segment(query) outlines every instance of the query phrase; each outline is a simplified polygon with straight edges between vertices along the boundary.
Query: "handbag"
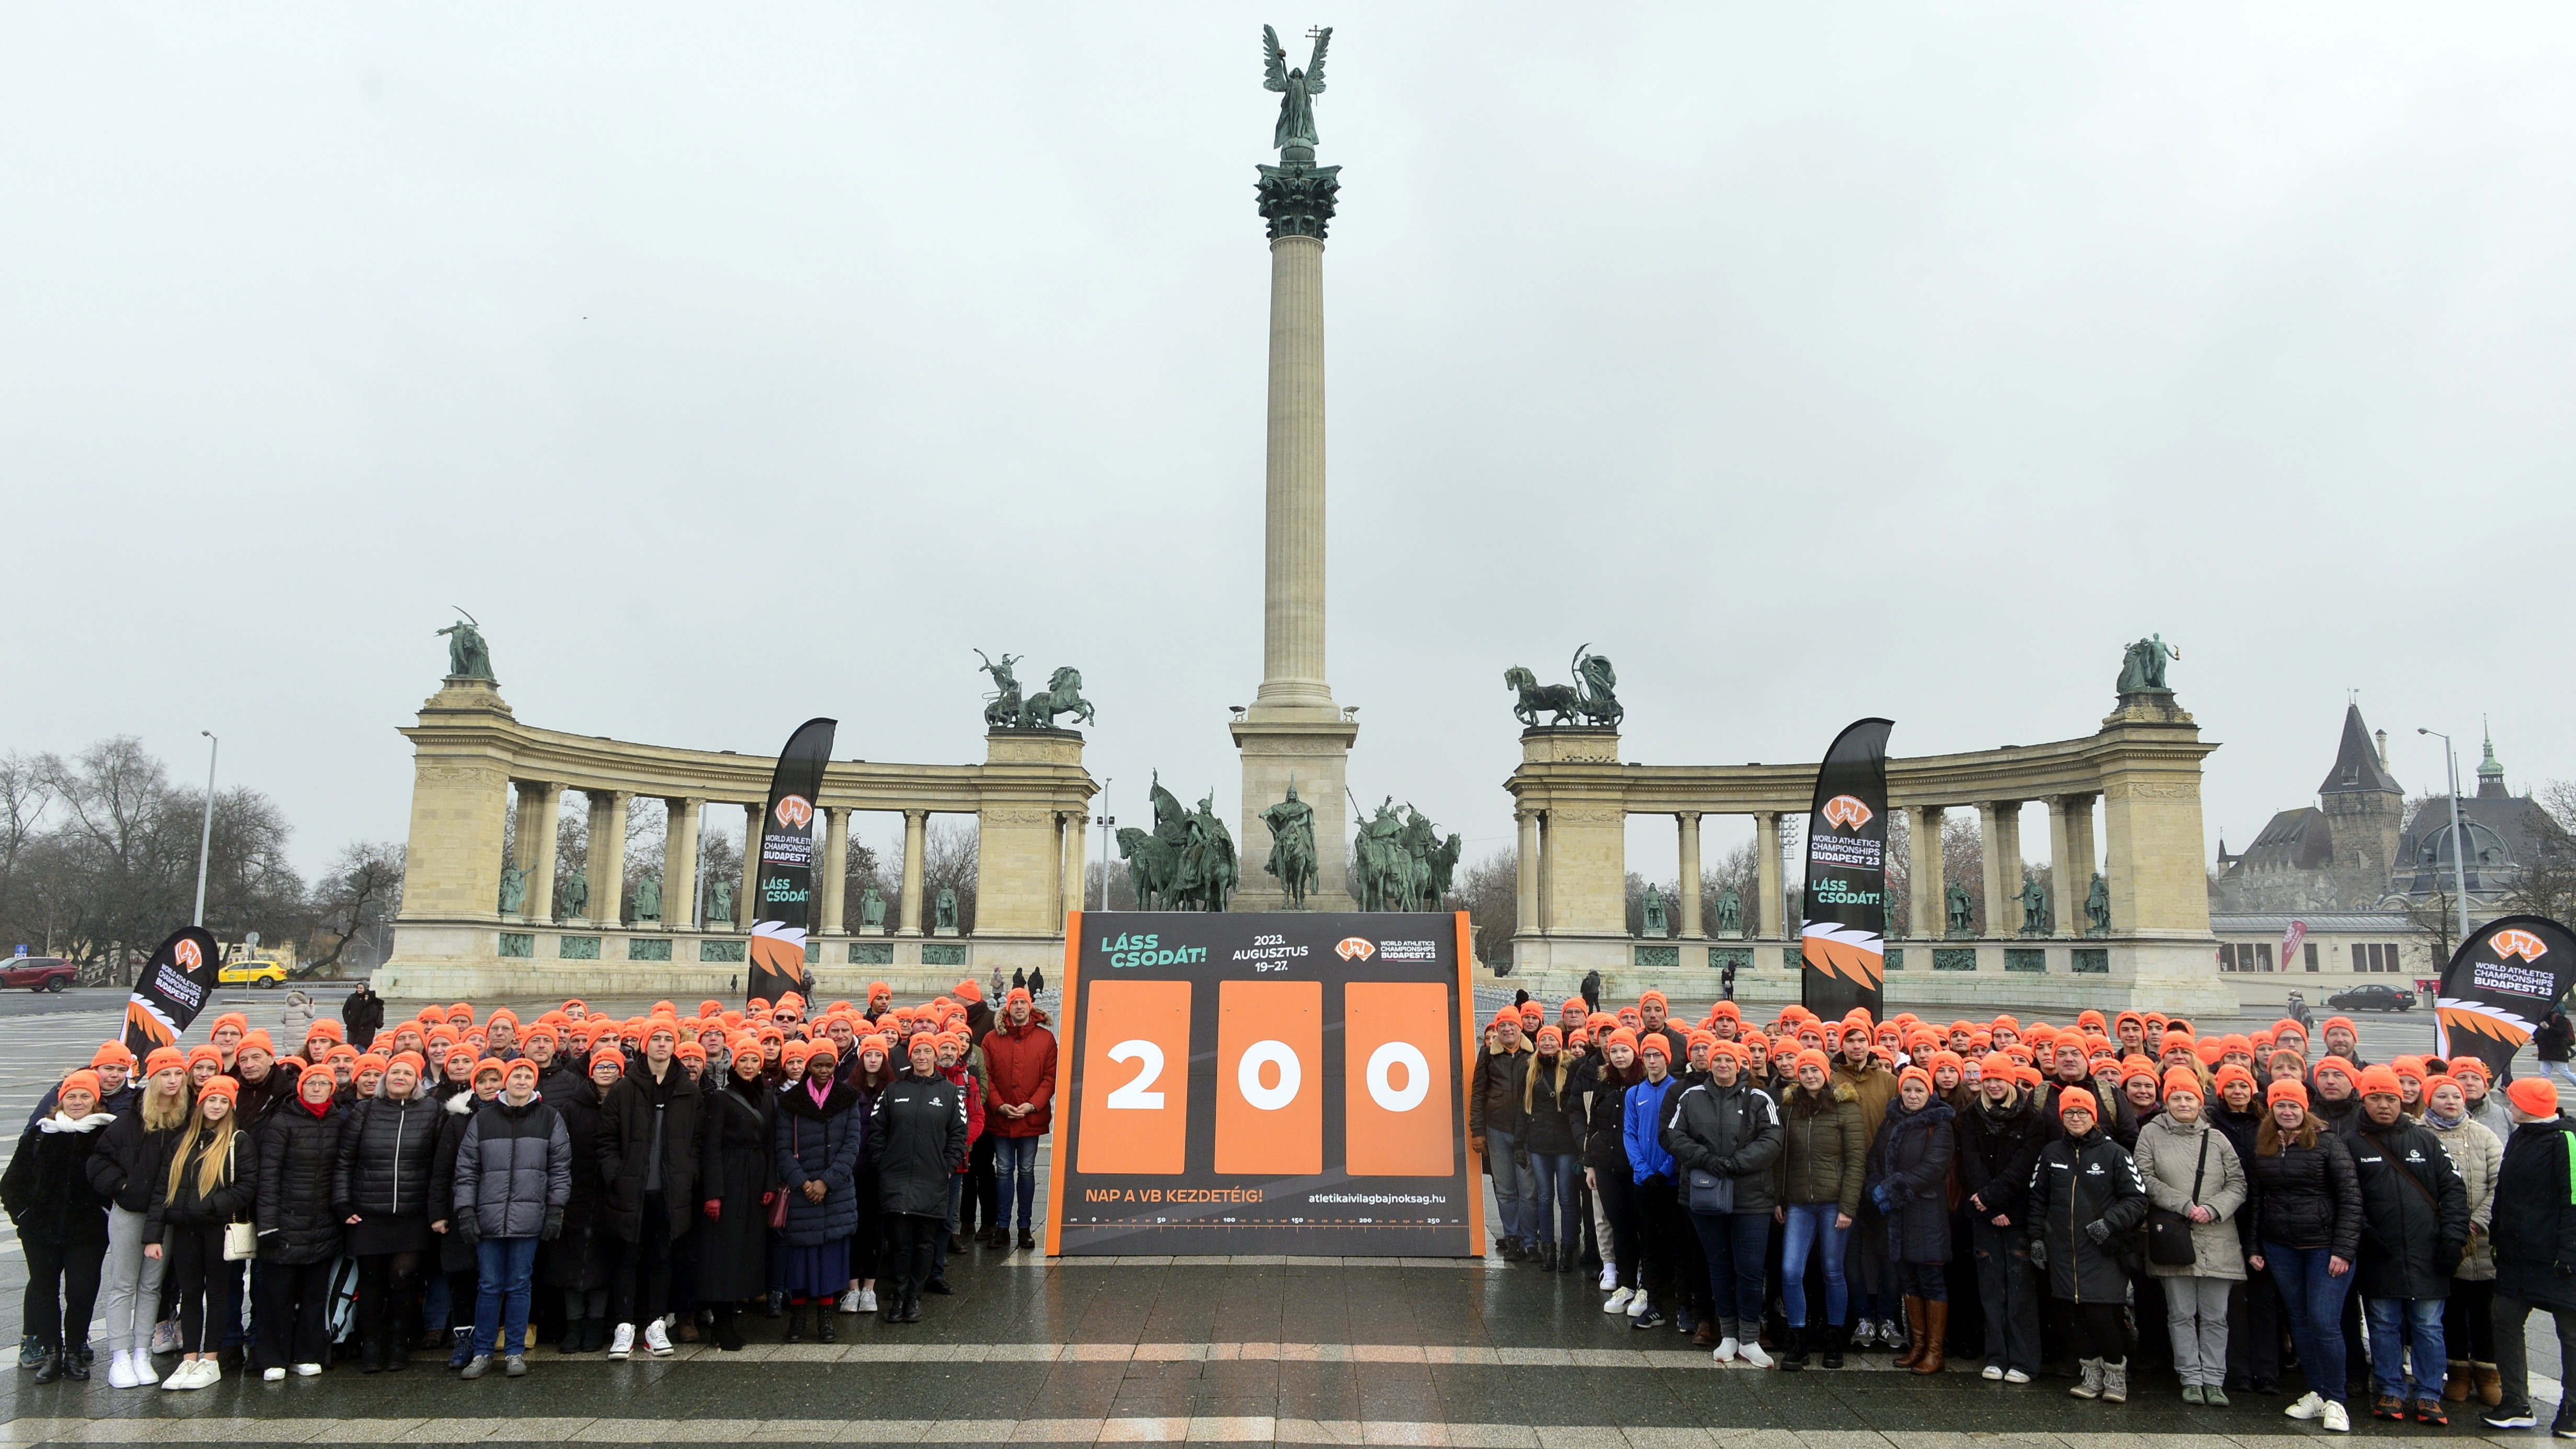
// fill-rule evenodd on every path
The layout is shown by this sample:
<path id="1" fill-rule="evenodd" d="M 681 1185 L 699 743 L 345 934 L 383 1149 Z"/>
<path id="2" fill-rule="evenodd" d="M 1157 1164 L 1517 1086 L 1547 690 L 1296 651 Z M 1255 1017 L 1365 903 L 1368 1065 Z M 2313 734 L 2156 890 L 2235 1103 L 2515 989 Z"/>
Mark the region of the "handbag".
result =
<path id="1" fill-rule="evenodd" d="M 1691 1213 L 1703 1215 L 1725 1215 L 1733 1212 L 1735 1203 L 1734 1179 L 1695 1168 L 1688 1171 L 1685 1192 L 1685 1206 Z"/>
<path id="2" fill-rule="evenodd" d="M 2151 1206 L 2146 1219 L 2147 1254 L 2150 1264 L 2165 1267 L 2189 1267 L 2196 1263 L 2196 1250 L 2193 1239 L 2194 1224 L 2181 1213 Z M 2190 1198 L 2196 1204 L 2202 1185 L 2209 1147 L 2208 1134 L 2215 1129 L 2204 1126 Z"/>
<path id="3" fill-rule="evenodd" d="M 225 1224 L 223 1256 L 226 1261 L 243 1261 L 255 1258 L 257 1254 L 257 1235 L 254 1223 L 236 1221 Z"/>
<path id="4" fill-rule="evenodd" d="M 768 1206 L 768 1227 L 773 1230 L 783 1229 L 786 1223 L 789 1205 L 787 1189 L 783 1185 L 765 1195 Z M 801 1124 L 791 1118 L 791 1154 L 801 1156 Z"/>

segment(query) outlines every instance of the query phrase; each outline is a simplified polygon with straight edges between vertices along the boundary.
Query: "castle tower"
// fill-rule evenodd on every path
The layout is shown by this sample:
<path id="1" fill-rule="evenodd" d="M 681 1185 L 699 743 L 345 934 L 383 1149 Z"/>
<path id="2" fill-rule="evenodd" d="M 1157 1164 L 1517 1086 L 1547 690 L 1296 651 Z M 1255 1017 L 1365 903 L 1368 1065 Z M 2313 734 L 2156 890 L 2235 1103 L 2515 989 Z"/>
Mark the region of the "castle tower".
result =
<path id="1" fill-rule="evenodd" d="M 2325 871 L 2336 904 L 2355 908 L 2373 903 L 2389 889 L 2397 845 L 2403 824 L 2404 791 L 2383 763 L 2381 751 L 2355 705 L 2348 705 L 2337 760 L 2319 790 L 2319 805 L 2331 836 L 2332 854 Z"/>

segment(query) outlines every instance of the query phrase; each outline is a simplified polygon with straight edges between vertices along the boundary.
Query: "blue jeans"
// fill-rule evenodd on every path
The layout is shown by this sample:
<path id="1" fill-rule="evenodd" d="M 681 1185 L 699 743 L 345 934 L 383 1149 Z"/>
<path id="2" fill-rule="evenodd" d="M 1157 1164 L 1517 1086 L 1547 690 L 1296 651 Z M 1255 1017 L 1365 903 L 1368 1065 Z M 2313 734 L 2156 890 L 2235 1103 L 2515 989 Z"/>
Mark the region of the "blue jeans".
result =
<path id="1" fill-rule="evenodd" d="M 531 1276 L 540 1241 L 536 1237 L 481 1239 L 476 1245 L 479 1280 L 472 1353 L 478 1356 L 494 1354 L 496 1342 L 507 1343 L 509 1353 L 519 1353 L 524 1345 L 531 1299 Z"/>
<path id="2" fill-rule="evenodd" d="M 1515 1160 L 1516 1141 L 1513 1134 L 1489 1128 L 1484 1131 L 1486 1162 L 1490 1165 L 1492 1186 L 1497 1206 L 1497 1226 L 1503 1239 L 1521 1239 L 1526 1231 L 1524 1196 L 1520 1170 Z"/>
<path id="3" fill-rule="evenodd" d="M 1715 1215 L 1690 1213 L 1707 1266 L 1714 1316 L 1723 1325 L 1733 1325 L 1732 1336 L 1748 1338 L 1759 1332 L 1764 1306 L 1764 1273 L 1770 1223 L 1767 1215 L 1757 1212 Z"/>
<path id="4" fill-rule="evenodd" d="M 994 1168 L 999 1202 L 995 1215 L 995 1226 L 1008 1226 L 1012 1202 L 1016 1193 L 1017 1225 L 1022 1232 L 1031 1231 L 1037 1180 L 1037 1167 L 1041 1136 L 998 1138 Z"/>
<path id="5" fill-rule="evenodd" d="M 2343 1403 L 2346 1389 L 2346 1351 L 2341 1322 L 2342 1307 L 2355 1277 L 2351 1270 L 2338 1277 L 2327 1272 L 2330 1251 L 2324 1248 L 2296 1249 L 2265 1241 L 2262 1250 L 2288 1315 L 2291 1334 L 2308 1387 L 2327 1402 Z"/>
<path id="6" fill-rule="evenodd" d="M 1531 1154 L 1533 1201 L 1527 1215 L 1542 1245 L 1550 1246 L 1562 1242 L 1571 1251 L 1579 1250 L 1582 1241 L 1578 1188 L 1581 1181 L 1581 1166 L 1579 1156 L 1571 1154 Z"/>
<path id="7" fill-rule="evenodd" d="M 2364 1305 L 2373 1375 L 2379 1395 L 2418 1400 L 2438 1400 L 2442 1396 L 2447 1369 L 2444 1321 L 2445 1300 L 2365 1297 Z M 2411 1329 L 2412 1390 L 2408 1383 L 2405 1356 Z"/>
<path id="8" fill-rule="evenodd" d="M 1833 1202 L 1787 1205 L 1783 1244 L 1782 1285 L 1787 1318 L 1792 1327 L 1805 1327 L 1809 1316 L 1804 1281 L 1809 1250 L 1813 1247 L 1821 1251 L 1827 1288 L 1825 1322 L 1838 1328 L 1845 1322 L 1848 1304 L 1844 1270 L 1846 1227 L 1835 1226 L 1840 1204 Z"/>

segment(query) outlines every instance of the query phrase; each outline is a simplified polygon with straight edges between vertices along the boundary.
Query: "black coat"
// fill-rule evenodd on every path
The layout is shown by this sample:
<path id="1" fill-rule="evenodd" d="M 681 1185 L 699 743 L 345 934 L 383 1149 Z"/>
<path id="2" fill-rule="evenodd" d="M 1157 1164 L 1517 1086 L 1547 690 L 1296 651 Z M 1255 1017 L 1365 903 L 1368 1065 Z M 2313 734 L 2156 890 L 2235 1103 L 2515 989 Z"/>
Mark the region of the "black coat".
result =
<path id="1" fill-rule="evenodd" d="M 2516 1125 L 2505 1142 L 2493 1196 L 2490 1227 L 2498 1293 L 2559 1312 L 2576 1311 L 2576 1138 L 2570 1138 L 2576 1121 L 2560 1118 Z"/>
<path id="2" fill-rule="evenodd" d="M 1775 1165 L 1785 1143 L 1778 1108 L 1767 1093 L 1740 1083 L 1734 1086 L 1693 1085 L 1676 1092 L 1666 1102 L 1661 1142 L 1683 1172 L 1707 1172 L 1733 1180 L 1733 1213 L 1769 1213 L 1775 1205 Z"/>
<path id="3" fill-rule="evenodd" d="M 2362 1116 L 2346 1141 L 2352 1155 L 2362 1209 L 2361 1254 L 2355 1288 L 2365 1296 L 2410 1299 L 2446 1299 L 2469 1232 L 2467 1191 L 2437 1133 L 2404 1117 L 2388 1129 L 2378 1127 Z"/>
<path id="4" fill-rule="evenodd" d="M 2285 1138 L 2278 1153 L 2267 1157 L 2258 1150 L 2247 1162 L 2251 1202 L 2249 1215 L 2256 1218 L 2256 1252 L 2266 1243 L 2292 1248 L 2324 1248 L 2350 1262 L 2358 1261 L 2362 1211 L 2352 1158 L 2343 1140 L 2332 1132 L 2319 1131 L 2314 1147 L 2303 1147 Z"/>
<path id="5" fill-rule="evenodd" d="M 968 1145 L 966 1103 L 960 1088 L 939 1076 L 925 1078 L 907 1072 L 878 1095 L 866 1131 L 867 1156 L 878 1173 L 879 1200 L 882 1211 L 945 1219 L 950 1206 L 948 1180 L 965 1158 Z"/>
<path id="6" fill-rule="evenodd" d="M 335 1179 L 335 1210 L 341 1218 L 358 1214 L 363 1221 L 348 1228 L 347 1248 L 355 1256 L 425 1251 L 435 1238 L 426 1225 L 437 1216 L 429 1192 L 443 1115 L 437 1102 L 421 1096 L 401 1101 L 380 1097 L 360 1101 L 350 1112 L 341 1136 Z"/>
<path id="7" fill-rule="evenodd" d="M 1944 1264 L 1951 1258 L 1950 1174 L 1956 1148 L 1955 1111 L 1935 1096 L 1920 1111 L 1908 1112 L 1901 1100 L 1890 1104 L 1870 1153 L 1864 1194 L 1873 1202 L 1882 1194 L 1890 1262 Z"/>
<path id="8" fill-rule="evenodd" d="M 554 1109 L 565 1126 L 570 1152 L 570 1188 L 561 1235 L 541 1251 L 542 1282 L 549 1288 L 591 1290 L 608 1288 L 612 1262 L 605 1214 L 606 1186 L 600 1170 L 597 1145 L 604 1119 L 601 1094 L 584 1080 L 558 1073 L 540 1079 L 555 1089 L 540 1088 L 540 1096 Z"/>
<path id="9" fill-rule="evenodd" d="M 718 1303 L 736 1302 L 766 1293 L 769 1232 L 763 1196 L 776 1185 L 773 1139 L 774 1095 L 763 1081 L 754 1081 L 746 1093 L 729 1078 L 723 1086 L 707 1093 L 703 1104 L 704 1136 L 699 1157 L 701 1199 L 721 1201 L 721 1216 L 714 1223 L 701 1220 L 695 1230 L 698 1236 L 697 1292 L 702 1300 Z"/>
<path id="10" fill-rule="evenodd" d="M 2031 1242 L 2045 1245 L 2051 1297 L 2081 1303 L 2125 1303 L 2136 1232 L 2149 1206 L 2143 1182 L 2130 1155 L 2097 1126 L 2083 1138 L 2061 1137 L 2041 1148 L 2025 1201 Z M 2096 1222 L 2108 1230 L 2098 1243 L 2089 1229 Z"/>
<path id="11" fill-rule="evenodd" d="M 789 1246 L 808 1247 L 850 1238 L 859 1226 L 854 1180 L 867 1133 L 867 1119 L 861 1110 L 862 1094 L 845 1082 L 831 1085 L 822 1104 L 815 1103 L 805 1085 L 798 1083 L 777 1096 L 772 1130 L 779 1187 L 788 1193 L 788 1212 L 780 1236 Z M 803 1188 L 810 1180 L 823 1182 L 826 1194 L 820 1203 L 808 1201 Z"/>
<path id="12" fill-rule="evenodd" d="M 120 1115 L 101 1132 L 98 1144 L 88 1161 L 87 1172 L 91 1185 L 115 1206 L 131 1212 L 148 1212 L 157 1182 L 166 1175 L 169 1154 L 182 1129 L 178 1126 L 147 1133 L 139 1109 Z"/>
<path id="13" fill-rule="evenodd" d="M 224 1168 L 212 1193 L 200 1193 L 199 1184 L 203 1160 L 213 1146 L 211 1138 L 203 1138 L 190 1148 L 178 1169 L 176 1191 L 172 1191 L 168 1171 L 154 1181 L 152 1204 L 147 1213 L 146 1241 L 164 1241 L 171 1230 L 191 1230 L 248 1219 L 256 1193 L 256 1166 L 252 1159 L 253 1138 L 237 1129 L 226 1144 Z M 174 1140 L 173 1155 L 180 1150 Z"/>
<path id="14" fill-rule="evenodd" d="M 63 1248 L 104 1248 L 108 1237 L 107 1197 L 93 1185 L 88 1166 L 112 1120 L 106 1113 L 95 1113 L 67 1126 L 59 1117 L 47 1118 L 24 1132 L 4 1174 L 0 1172 L 0 1201 L 23 1241 Z"/>
<path id="15" fill-rule="evenodd" d="M 603 1122 L 597 1152 L 601 1175 L 606 1185 L 609 1230 L 622 1242 L 641 1242 L 645 1196 L 656 1191 L 664 1197 L 664 1221 L 656 1227 L 674 1241 L 687 1232 L 690 1216 L 696 1212 L 697 1155 L 702 1133 L 702 1099 L 697 1085 L 675 1058 L 658 1084 L 641 1060 L 611 1090 L 603 1104 Z M 661 1133 L 661 1173 L 657 1182 L 644 1181 L 656 1129 Z"/>
<path id="16" fill-rule="evenodd" d="M 1522 1129 L 1524 1081 L 1535 1053 L 1525 1042 L 1519 1051 L 1497 1054 L 1480 1049 L 1471 1077 L 1469 1133 L 1477 1138 L 1489 1130 L 1517 1135 Z"/>
<path id="17" fill-rule="evenodd" d="M 1557 1073 L 1534 1059 L 1527 1075 L 1530 1104 L 1524 1116 L 1519 1145 L 1532 1154 L 1558 1156 L 1579 1154 L 1584 1138 L 1584 1118 L 1578 1078 L 1569 1061 L 1562 1090 L 1556 1088 Z"/>
<path id="18" fill-rule="evenodd" d="M 334 1210 L 341 1141 L 349 1116 L 333 1104 L 318 1118 L 298 1102 L 273 1113 L 260 1138 L 256 1220 L 261 1261 L 285 1265 L 300 1265 L 324 1261 L 340 1254 L 343 1243 L 341 1215 Z"/>
<path id="19" fill-rule="evenodd" d="M 1625 1081 L 1599 1054 L 1590 1054 L 1581 1060 L 1568 1090 L 1579 1098 L 1586 1093 L 1591 1094 L 1583 1146 L 1585 1165 L 1606 1181 L 1614 1171 L 1620 1182 L 1630 1181 L 1632 1168 L 1624 1146 L 1624 1090 L 1632 1081 L 1643 1080 L 1642 1070 L 1632 1065 L 1630 1079 Z"/>
<path id="20" fill-rule="evenodd" d="M 2025 1197 L 2040 1148 L 2049 1136 L 2036 1099 L 2029 1093 L 2017 1093 L 2013 1107 L 1999 1111 L 1983 1100 L 1954 1121 L 1959 1146 L 1954 1161 L 1963 1205 L 1976 1221 L 1989 1222 L 1997 1214 L 2008 1216 L 2016 1226 L 2021 1225 Z"/>
<path id="21" fill-rule="evenodd" d="M 442 1236 L 439 1249 L 439 1270 L 452 1274 L 477 1267 L 477 1249 L 453 1223 L 455 1161 L 478 1097 L 469 1089 L 451 1095 L 439 1108 L 439 1135 L 433 1158 L 430 1186 L 433 1221 L 449 1220 L 449 1231 Z"/>

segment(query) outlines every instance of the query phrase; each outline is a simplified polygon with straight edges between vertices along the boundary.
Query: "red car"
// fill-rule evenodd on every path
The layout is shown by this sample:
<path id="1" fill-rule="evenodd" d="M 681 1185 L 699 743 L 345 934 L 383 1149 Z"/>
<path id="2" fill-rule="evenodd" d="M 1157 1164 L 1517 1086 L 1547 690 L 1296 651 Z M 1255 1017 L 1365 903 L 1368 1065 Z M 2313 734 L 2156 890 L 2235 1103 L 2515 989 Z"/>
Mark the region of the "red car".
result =
<path id="1" fill-rule="evenodd" d="M 76 974 L 75 966 L 66 959 L 57 957 L 15 956 L 0 959 L 0 988 L 22 988 L 40 992 L 58 992 L 73 984 Z"/>

